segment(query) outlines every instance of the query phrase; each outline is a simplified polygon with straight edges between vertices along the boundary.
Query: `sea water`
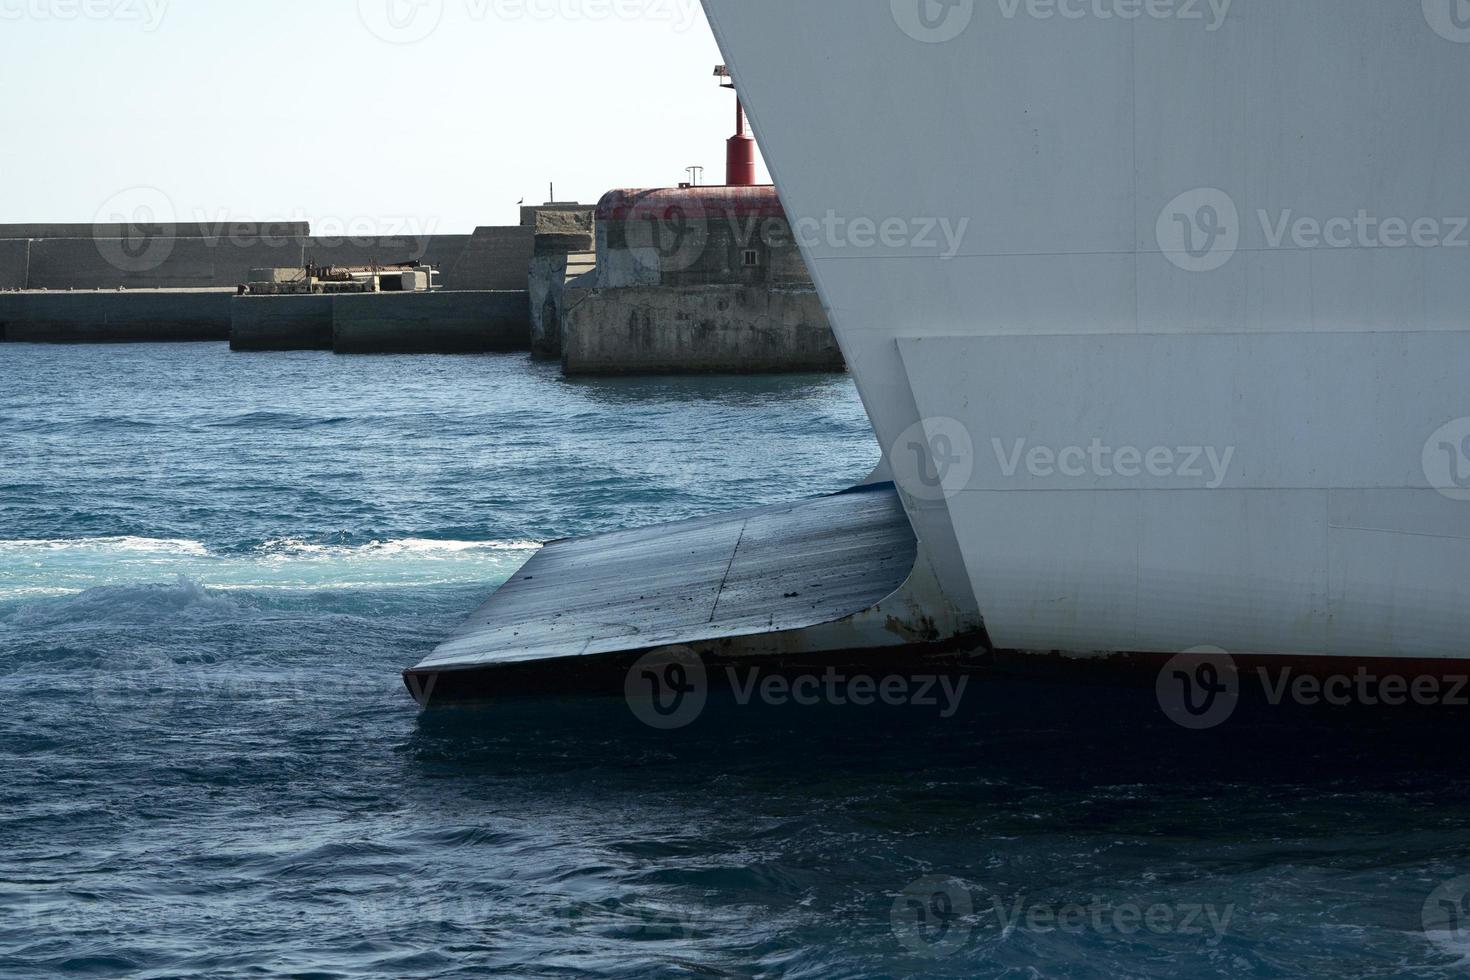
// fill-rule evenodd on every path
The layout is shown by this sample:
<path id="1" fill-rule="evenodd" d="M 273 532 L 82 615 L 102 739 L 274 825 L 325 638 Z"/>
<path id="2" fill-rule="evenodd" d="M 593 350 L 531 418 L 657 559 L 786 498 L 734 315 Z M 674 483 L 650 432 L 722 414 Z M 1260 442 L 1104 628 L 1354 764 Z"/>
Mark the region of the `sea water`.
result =
<path id="1" fill-rule="evenodd" d="M 621 698 L 551 698 L 421 714 L 399 679 L 546 541 L 829 493 L 864 479 L 880 455 L 850 379 L 838 376 L 571 381 L 520 356 L 339 358 L 318 353 L 232 355 L 219 346 L 6 347 L 0 361 L 0 976 L 607 977 L 1216 977 L 1465 975 L 1469 945 L 1453 917 L 1470 908 L 1470 788 L 1460 728 L 1353 727 L 1329 716 L 1188 733 L 1138 695 L 1111 689 L 977 680 L 958 706 L 722 703 L 673 732 L 646 726 Z"/>

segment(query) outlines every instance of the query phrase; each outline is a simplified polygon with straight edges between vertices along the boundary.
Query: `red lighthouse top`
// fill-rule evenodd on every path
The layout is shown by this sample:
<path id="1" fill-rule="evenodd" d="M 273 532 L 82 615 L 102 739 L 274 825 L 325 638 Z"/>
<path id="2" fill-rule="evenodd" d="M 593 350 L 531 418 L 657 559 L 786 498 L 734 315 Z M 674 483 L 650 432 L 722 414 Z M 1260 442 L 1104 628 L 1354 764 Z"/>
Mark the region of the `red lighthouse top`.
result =
<path id="1" fill-rule="evenodd" d="M 727 141 L 727 157 L 726 186 L 754 186 L 756 182 L 755 140 L 746 133 L 743 105 L 737 93 L 736 102 L 736 134 Z M 715 67 L 715 76 L 722 79 L 722 87 L 734 90 L 735 86 L 725 65 Z"/>

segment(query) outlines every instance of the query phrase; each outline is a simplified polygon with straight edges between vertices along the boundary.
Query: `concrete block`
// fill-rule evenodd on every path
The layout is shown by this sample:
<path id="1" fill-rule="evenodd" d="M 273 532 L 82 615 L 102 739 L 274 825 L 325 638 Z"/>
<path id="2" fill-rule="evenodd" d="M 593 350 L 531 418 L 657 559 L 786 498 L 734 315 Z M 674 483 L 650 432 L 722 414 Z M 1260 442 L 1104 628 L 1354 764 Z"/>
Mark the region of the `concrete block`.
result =
<path id="1" fill-rule="evenodd" d="M 334 296 L 333 350 L 343 354 L 394 353 L 473 353 L 523 351 L 530 349 L 529 294 L 523 290 L 361 294 Z"/>
<path id="2" fill-rule="evenodd" d="M 484 291 L 523 291 L 527 289 L 529 263 L 535 251 L 535 228 L 521 227 L 482 227 L 475 231 L 455 267 L 450 270 L 453 288 Z"/>
<path id="3" fill-rule="evenodd" d="M 545 204 L 535 205 L 523 205 L 520 209 L 520 225 L 526 227 L 536 227 L 541 215 L 555 213 L 588 214 L 595 215 L 597 206 L 578 202 L 550 202 Z"/>
<path id="4" fill-rule="evenodd" d="M 333 342 L 333 297 L 329 295 L 274 295 L 270 296 L 235 296 L 231 302 L 230 347 L 237 351 L 331 350 Z"/>
<path id="5" fill-rule="evenodd" d="M 814 289 L 776 289 L 742 286 L 705 286 L 677 288 L 567 289 L 562 334 L 563 369 L 568 375 L 697 373 L 702 372 L 750 373 L 845 370 L 845 361 Z"/>
<path id="6" fill-rule="evenodd" d="M 263 268 L 250 270 L 247 282 L 254 284 L 266 283 L 273 284 L 295 283 L 305 278 L 305 269 L 299 268 Z"/>
<path id="7" fill-rule="evenodd" d="M 28 278 L 30 241 L 22 239 L 0 240 L 0 290 L 17 289 L 26 289 Z"/>
<path id="8" fill-rule="evenodd" d="M 564 295 L 568 260 L 565 254 L 532 257 L 529 271 L 530 346 L 533 358 L 548 360 L 560 359 L 562 350 L 561 329 L 561 302 Z"/>
<path id="9" fill-rule="evenodd" d="M 7 342 L 56 343 L 120 343 L 198 341 L 223 341 L 229 339 L 232 292 L 225 290 L 184 290 L 167 292 L 109 291 L 0 293 L 0 338 Z"/>

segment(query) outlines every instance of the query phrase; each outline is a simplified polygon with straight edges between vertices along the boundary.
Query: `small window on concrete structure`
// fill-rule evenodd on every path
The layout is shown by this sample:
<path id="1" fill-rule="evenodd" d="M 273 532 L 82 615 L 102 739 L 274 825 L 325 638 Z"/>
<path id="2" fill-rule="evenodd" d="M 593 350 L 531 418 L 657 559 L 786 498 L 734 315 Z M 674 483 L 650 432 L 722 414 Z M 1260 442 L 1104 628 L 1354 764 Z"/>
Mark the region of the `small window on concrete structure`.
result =
<path id="1" fill-rule="evenodd" d="M 751 249 L 746 249 L 743 254 L 743 265 L 746 267 L 754 267 L 759 265 L 759 258 L 757 250 Z"/>

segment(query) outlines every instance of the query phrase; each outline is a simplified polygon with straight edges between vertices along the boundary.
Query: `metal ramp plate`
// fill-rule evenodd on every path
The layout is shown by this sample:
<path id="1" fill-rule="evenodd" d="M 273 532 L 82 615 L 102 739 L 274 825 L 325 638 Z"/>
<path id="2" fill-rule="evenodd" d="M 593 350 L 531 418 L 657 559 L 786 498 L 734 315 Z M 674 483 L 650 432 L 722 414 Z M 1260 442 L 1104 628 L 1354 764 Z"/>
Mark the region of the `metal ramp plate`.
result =
<path id="1" fill-rule="evenodd" d="M 894 486 L 887 482 L 799 503 L 549 544 L 410 674 L 450 672 L 606 654 L 805 628 L 835 622 L 865 610 L 900 589 L 916 562 L 917 543 Z"/>

